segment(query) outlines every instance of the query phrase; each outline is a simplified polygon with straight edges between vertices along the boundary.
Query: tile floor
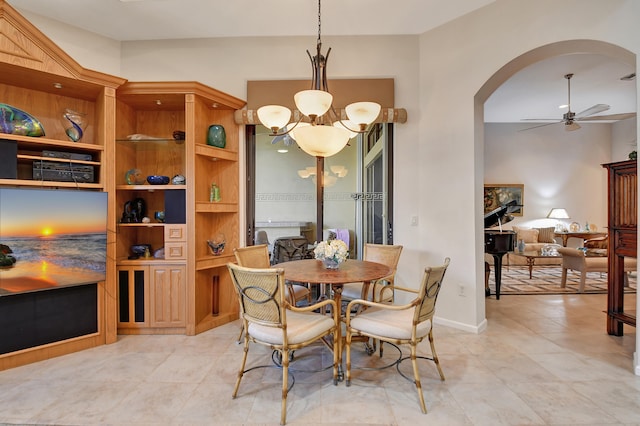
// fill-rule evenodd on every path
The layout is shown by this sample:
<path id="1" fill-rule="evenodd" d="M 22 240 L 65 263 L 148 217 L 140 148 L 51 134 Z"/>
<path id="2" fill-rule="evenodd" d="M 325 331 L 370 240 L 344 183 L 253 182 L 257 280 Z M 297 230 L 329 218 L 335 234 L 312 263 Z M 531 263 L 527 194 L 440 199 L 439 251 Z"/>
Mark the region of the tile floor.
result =
<path id="1" fill-rule="evenodd" d="M 413 386 L 392 369 L 381 371 L 354 371 L 352 387 L 347 388 L 343 381 L 335 387 L 330 380 L 331 370 L 294 373 L 297 382 L 289 394 L 287 424 L 430 425 L 640 425 L 640 378 L 632 373 L 636 328 L 626 327 L 624 337 L 608 336 L 605 331 L 605 295 L 526 296 L 487 298 L 488 331 L 478 336 L 436 324 L 434 332 L 437 347 L 447 381 L 441 382 L 433 365 L 425 360 L 421 365 L 428 415 L 421 414 Z M 235 322 L 193 337 L 179 336 L 121 336 L 117 343 L 5 371 L 0 372 L 0 424 L 77 425 L 103 424 L 108 425 L 275 425 L 279 423 L 280 371 L 274 368 L 255 370 L 245 375 L 237 400 L 230 397 L 242 350 L 235 342 L 239 324 Z M 328 350 L 319 346 L 296 354 L 295 369 L 306 370 L 330 364 Z M 262 364 L 269 356 L 269 352 L 254 345 L 248 362 L 254 365 Z M 368 357 L 356 346 L 354 363 L 373 362 L 376 358 Z M 393 353 L 393 348 L 386 347 L 385 358 Z M 635 305 L 634 297 L 626 297 L 630 306 Z M 410 373 L 410 363 L 404 363 L 403 369 Z M 422 349 L 428 352 L 428 343 L 422 343 Z"/>

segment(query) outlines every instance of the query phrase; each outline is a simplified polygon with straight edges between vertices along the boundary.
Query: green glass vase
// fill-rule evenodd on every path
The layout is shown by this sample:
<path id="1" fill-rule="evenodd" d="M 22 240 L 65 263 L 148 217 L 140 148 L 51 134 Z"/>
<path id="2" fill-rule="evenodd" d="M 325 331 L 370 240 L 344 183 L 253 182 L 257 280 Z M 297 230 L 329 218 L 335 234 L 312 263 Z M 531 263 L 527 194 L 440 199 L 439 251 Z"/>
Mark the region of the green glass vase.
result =
<path id="1" fill-rule="evenodd" d="M 226 144 L 226 135 L 224 127 L 221 125 L 214 124 L 209 126 L 207 136 L 207 144 L 216 147 L 221 148 L 225 148 Z"/>

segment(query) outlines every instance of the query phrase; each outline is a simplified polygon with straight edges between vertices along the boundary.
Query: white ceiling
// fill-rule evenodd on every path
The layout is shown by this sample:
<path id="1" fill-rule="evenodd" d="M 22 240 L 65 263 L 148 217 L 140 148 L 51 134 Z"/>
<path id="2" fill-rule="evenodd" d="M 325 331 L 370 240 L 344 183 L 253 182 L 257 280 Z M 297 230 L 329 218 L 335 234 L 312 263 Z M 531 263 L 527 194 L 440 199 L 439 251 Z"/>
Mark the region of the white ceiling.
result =
<path id="1" fill-rule="evenodd" d="M 163 39 L 258 36 L 316 36 L 318 29 L 317 2 L 312 0 L 160 0 L 7 0 L 15 8 L 44 16 L 120 41 Z M 525 119 L 561 119 L 564 111 L 557 106 L 567 103 L 567 81 L 563 76 L 568 73 L 574 73 L 571 83 L 571 110 L 577 113 L 596 104 L 607 104 L 612 107 L 601 115 L 636 112 L 635 88 L 636 81 L 621 81 L 620 77 L 636 72 L 634 68 L 601 55 L 577 54 L 560 56 L 534 64 L 516 74 L 491 96 L 485 106 L 485 122 L 521 122 Z M 489 0 L 325 0 L 322 4 L 322 35 L 338 36 L 347 35 L 414 35 L 422 33 L 493 2 Z"/>

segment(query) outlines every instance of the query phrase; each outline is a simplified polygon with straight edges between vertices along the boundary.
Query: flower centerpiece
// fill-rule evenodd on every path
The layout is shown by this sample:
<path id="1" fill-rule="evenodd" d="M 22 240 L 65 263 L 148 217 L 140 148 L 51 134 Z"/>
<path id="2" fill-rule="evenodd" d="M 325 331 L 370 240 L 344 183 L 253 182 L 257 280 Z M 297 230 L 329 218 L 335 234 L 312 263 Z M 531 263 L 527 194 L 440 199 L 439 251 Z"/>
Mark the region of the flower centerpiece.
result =
<path id="1" fill-rule="evenodd" d="M 347 258 L 348 254 L 348 248 L 345 242 L 337 239 L 332 239 L 334 240 L 322 241 L 315 247 L 314 252 L 315 258 L 323 261 L 324 264 L 327 269 L 337 269 L 340 263 L 344 262 Z"/>

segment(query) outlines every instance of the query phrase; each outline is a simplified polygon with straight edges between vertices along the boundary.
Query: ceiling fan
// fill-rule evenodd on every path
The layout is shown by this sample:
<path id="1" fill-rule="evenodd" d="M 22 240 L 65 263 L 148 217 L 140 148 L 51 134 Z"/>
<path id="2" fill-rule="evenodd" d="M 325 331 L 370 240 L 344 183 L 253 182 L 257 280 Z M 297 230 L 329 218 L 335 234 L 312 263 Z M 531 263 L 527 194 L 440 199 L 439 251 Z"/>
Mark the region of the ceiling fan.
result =
<path id="1" fill-rule="evenodd" d="M 570 81 L 574 74 L 570 73 L 563 76 L 567 79 L 568 89 L 568 93 L 567 112 L 563 114 L 562 120 L 522 129 L 519 131 L 524 131 L 555 124 L 564 123 L 566 131 L 573 131 L 582 128 L 576 121 L 615 120 L 621 120 L 635 116 L 635 113 L 628 113 L 604 115 L 593 115 L 606 111 L 610 109 L 610 106 L 606 104 L 596 104 L 578 113 L 574 113 L 571 109 L 571 90 Z M 543 119 L 524 119 L 527 120 L 533 120 L 540 121 Z"/>

